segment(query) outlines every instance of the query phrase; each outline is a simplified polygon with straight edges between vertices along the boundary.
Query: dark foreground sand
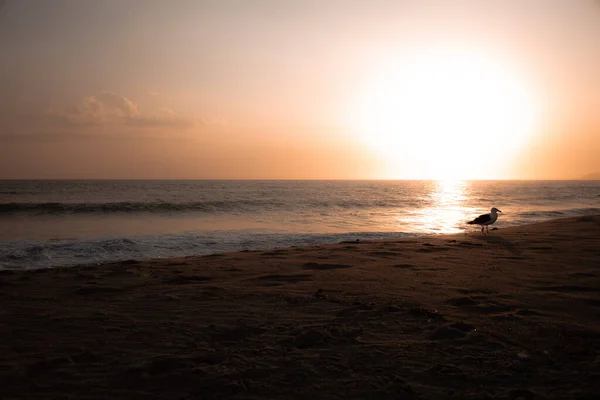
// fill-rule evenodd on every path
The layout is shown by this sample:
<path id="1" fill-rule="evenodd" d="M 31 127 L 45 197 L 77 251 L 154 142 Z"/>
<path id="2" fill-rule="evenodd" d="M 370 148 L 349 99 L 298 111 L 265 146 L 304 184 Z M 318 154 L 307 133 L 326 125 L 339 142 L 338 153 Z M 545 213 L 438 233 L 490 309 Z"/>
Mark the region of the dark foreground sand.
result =
<path id="1" fill-rule="evenodd" d="M 0 397 L 4 399 L 96 398 L 169 399 L 322 399 L 551 398 L 596 399 L 600 397 L 600 216 L 558 220 L 535 225 L 493 231 L 491 235 L 471 234 L 366 243 L 354 243 L 209 256 L 25 272 L 0 272 Z"/>

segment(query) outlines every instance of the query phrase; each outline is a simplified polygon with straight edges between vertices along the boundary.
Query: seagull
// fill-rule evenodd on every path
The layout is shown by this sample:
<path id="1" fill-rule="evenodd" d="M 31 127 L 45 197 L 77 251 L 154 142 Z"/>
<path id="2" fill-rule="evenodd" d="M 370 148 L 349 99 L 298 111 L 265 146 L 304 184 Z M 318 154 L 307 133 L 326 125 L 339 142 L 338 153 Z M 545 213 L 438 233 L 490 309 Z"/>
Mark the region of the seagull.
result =
<path id="1" fill-rule="evenodd" d="M 484 226 L 489 235 L 489 230 L 488 226 L 496 222 L 498 218 L 498 212 L 502 212 L 495 207 L 491 208 L 491 212 L 487 214 L 483 214 L 471 221 L 467 223 L 471 225 L 476 224 L 481 226 L 481 232 L 484 233 Z"/>

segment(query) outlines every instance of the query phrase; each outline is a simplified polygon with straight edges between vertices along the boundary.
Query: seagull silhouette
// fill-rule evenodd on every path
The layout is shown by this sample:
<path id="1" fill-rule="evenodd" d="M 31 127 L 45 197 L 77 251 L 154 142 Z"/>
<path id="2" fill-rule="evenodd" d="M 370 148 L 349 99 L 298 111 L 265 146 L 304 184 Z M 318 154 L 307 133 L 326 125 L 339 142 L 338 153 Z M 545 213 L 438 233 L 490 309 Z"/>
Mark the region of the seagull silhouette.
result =
<path id="1" fill-rule="evenodd" d="M 490 213 L 480 215 L 476 218 L 468 223 L 470 225 L 476 224 L 481 226 L 481 233 L 484 233 L 484 226 L 489 235 L 489 226 L 497 221 L 499 212 L 502 213 L 498 208 L 492 207 Z"/>

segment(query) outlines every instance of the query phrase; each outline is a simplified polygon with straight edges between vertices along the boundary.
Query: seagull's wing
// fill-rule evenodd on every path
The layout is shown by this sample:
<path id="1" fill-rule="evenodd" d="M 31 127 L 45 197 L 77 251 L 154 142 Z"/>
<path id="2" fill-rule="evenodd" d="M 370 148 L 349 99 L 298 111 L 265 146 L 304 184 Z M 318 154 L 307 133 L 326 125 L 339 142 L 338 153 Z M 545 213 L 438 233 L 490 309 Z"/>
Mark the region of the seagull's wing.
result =
<path id="1" fill-rule="evenodd" d="M 472 221 L 471 220 L 471 224 L 484 224 L 488 222 L 492 219 L 490 214 L 484 214 L 482 215 L 481 215 Z"/>

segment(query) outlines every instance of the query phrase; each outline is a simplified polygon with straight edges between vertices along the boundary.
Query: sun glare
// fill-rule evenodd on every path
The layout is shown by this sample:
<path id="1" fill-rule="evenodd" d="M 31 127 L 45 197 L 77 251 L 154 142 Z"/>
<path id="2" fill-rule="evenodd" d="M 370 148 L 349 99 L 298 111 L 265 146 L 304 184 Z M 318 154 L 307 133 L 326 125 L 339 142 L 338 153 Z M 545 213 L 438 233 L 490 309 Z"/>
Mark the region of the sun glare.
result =
<path id="1" fill-rule="evenodd" d="M 506 66 L 472 52 L 448 50 L 422 51 L 392 63 L 378 72 L 361 99 L 358 111 L 357 132 L 361 140 L 386 162 L 387 178 L 430 179 L 482 179 L 494 177 L 528 140 L 534 132 L 537 118 L 536 102 L 524 81 Z"/>

